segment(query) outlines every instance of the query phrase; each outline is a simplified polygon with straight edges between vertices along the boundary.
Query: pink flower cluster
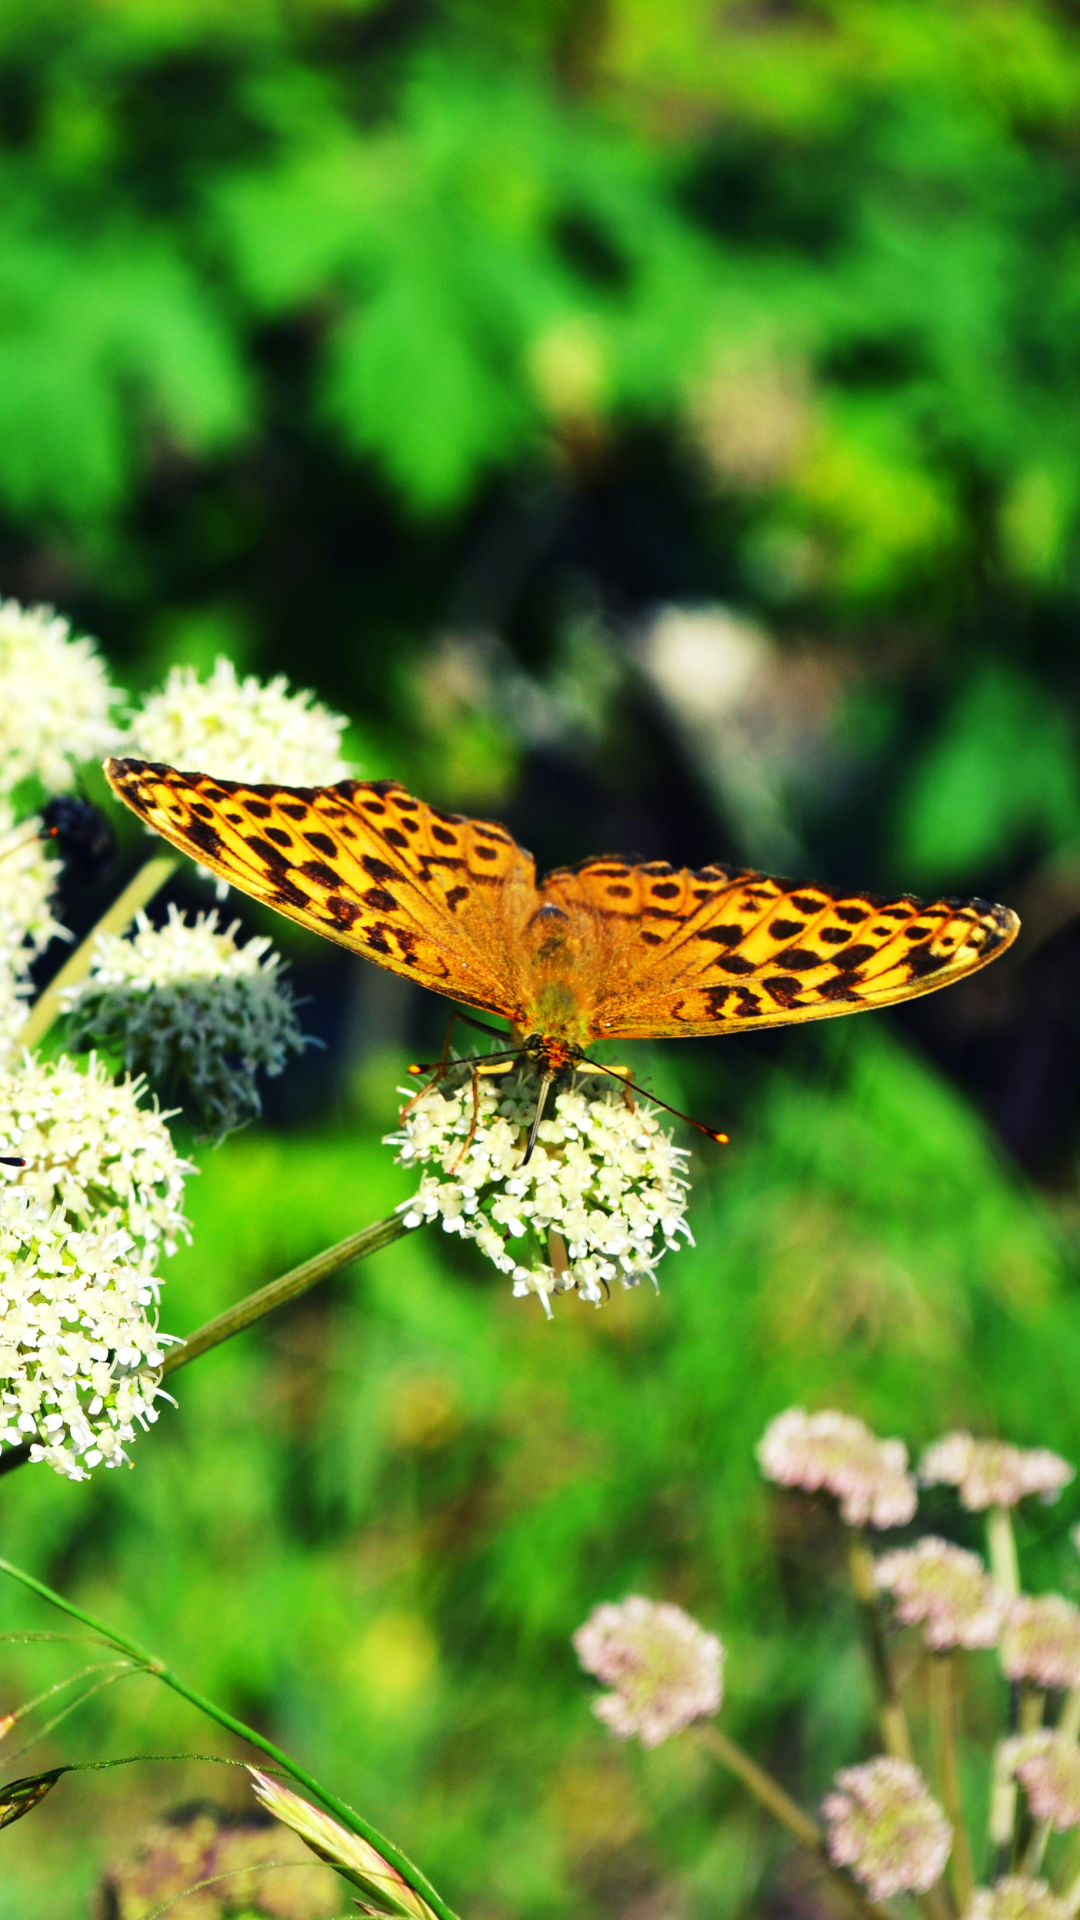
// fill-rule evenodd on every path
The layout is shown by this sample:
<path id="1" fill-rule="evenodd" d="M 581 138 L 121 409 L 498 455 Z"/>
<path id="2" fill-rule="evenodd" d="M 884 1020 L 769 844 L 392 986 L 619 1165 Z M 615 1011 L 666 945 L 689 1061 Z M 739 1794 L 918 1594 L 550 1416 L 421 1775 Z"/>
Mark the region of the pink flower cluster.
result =
<path id="1" fill-rule="evenodd" d="M 1059 1594 L 1019 1596 L 1010 1605 L 1001 1643 L 1001 1658 L 1005 1673 L 1012 1680 L 1029 1680 L 1044 1688 L 1070 1688 L 1080 1684 L 1080 1610 Z"/>
<path id="2" fill-rule="evenodd" d="M 923 1623 L 926 1643 L 935 1649 L 988 1647 L 998 1644 L 1008 1603 L 987 1572 L 978 1556 L 934 1536 L 925 1536 L 911 1548 L 899 1549 L 876 1560 L 875 1574 L 878 1587 L 894 1593 L 897 1617 L 905 1624 Z"/>
<path id="3" fill-rule="evenodd" d="M 1027 1495 L 1037 1495 L 1045 1501 L 1053 1500 L 1074 1475 L 1074 1468 L 1061 1457 L 1045 1449 L 1021 1449 L 1004 1442 L 979 1440 L 966 1431 L 955 1431 L 932 1444 L 924 1454 L 919 1467 L 920 1479 L 926 1484 L 945 1484 L 957 1487 L 962 1504 L 973 1512 L 996 1506 L 1010 1509 Z"/>
<path id="4" fill-rule="evenodd" d="M 1053 1895 L 1045 1881 L 1021 1876 L 1005 1876 L 997 1881 L 993 1887 L 976 1889 L 963 1920 L 1069 1920 L 1068 1910 L 1064 1902 Z"/>
<path id="5" fill-rule="evenodd" d="M 952 1828 L 943 1810 L 930 1793 L 919 1770 L 907 1761 L 883 1756 L 837 1773 L 837 1789 L 823 1801 L 829 1856 L 835 1865 L 848 1868 L 876 1901 L 901 1892 L 925 1892 L 940 1879 L 952 1846 Z"/>
<path id="6" fill-rule="evenodd" d="M 1050 1821 L 1059 1832 L 1080 1826 L 1080 1749 L 1074 1739 L 1058 1731 L 1043 1728 L 1016 1736 L 1004 1742 L 1000 1751 L 1003 1769 L 1015 1773 L 1024 1786 L 1032 1813 L 1037 1819 Z"/>
<path id="7" fill-rule="evenodd" d="M 776 1482 L 810 1492 L 824 1490 L 839 1500 L 842 1519 L 851 1526 L 867 1524 L 880 1528 L 905 1524 L 913 1517 L 917 1503 L 916 1482 L 907 1470 L 908 1452 L 901 1440 L 879 1440 L 860 1419 L 831 1409 L 810 1414 L 800 1408 L 790 1408 L 771 1422 L 756 1451 L 764 1475 Z"/>
<path id="8" fill-rule="evenodd" d="M 594 1711 L 617 1738 L 639 1737 L 644 1748 L 653 1748 L 700 1716 L 716 1713 L 722 1703 L 724 1650 L 720 1638 L 705 1631 L 682 1609 L 670 1603 L 655 1603 L 641 1596 L 630 1596 L 621 1603 L 598 1605 L 572 1638 L 581 1666 L 615 1689 L 593 1701 Z"/>

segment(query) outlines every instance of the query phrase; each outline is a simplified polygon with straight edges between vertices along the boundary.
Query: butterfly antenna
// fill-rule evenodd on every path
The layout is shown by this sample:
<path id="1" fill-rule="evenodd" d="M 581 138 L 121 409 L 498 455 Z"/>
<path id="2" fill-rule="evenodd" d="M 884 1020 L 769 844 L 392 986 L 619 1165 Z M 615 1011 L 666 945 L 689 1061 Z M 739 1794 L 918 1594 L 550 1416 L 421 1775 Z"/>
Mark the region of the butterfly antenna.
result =
<path id="1" fill-rule="evenodd" d="M 621 1085 L 693 1127 L 718 1144 L 728 1144 L 730 1137 L 727 1133 L 713 1129 L 675 1108 L 652 1092 L 644 1089 L 616 1070 L 596 1061 L 589 1060 L 582 1063 L 583 1069 L 600 1071 L 618 1080 Z"/>
<path id="2" fill-rule="evenodd" d="M 553 1071 L 547 1070 L 543 1075 L 537 1097 L 537 1103 L 531 1125 L 525 1152 L 520 1167 L 525 1167 L 531 1158 L 536 1142 L 539 1128 L 544 1112 L 550 1090 L 558 1075 Z"/>

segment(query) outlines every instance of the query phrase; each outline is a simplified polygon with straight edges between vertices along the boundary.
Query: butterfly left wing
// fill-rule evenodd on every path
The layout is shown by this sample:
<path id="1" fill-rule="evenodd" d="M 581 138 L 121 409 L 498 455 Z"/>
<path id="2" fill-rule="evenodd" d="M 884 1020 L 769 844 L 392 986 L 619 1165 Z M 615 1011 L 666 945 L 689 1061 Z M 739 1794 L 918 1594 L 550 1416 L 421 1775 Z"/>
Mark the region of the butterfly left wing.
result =
<path id="1" fill-rule="evenodd" d="M 326 788 L 293 788 L 239 783 L 132 759 L 113 759 L 104 768 L 114 791 L 146 824 L 230 884 L 323 936 L 457 1001 L 517 1021 L 521 1013 L 515 958 L 519 925 L 537 905 L 532 859 L 499 824 L 444 814 L 409 795 L 396 781 L 348 781 Z"/>
<path id="2" fill-rule="evenodd" d="M 540 887 L 543 899 L 571 914 L 585 914 L 594 925 L 596 986 L 587 1011 L 591 1038 L 685 1037 L 804 1022 L 885 1006 L 935 990 L 977 970 L 1010 946 L 1020 926 L 1012 910 L 978 899 L 943 899 L 925 904 L 906 894 L 892 899 L 781 880 L 718 863 L 700 870 L 676 870 L 661 862 L 631 865 L 609 857 L 552 873 Z"/>

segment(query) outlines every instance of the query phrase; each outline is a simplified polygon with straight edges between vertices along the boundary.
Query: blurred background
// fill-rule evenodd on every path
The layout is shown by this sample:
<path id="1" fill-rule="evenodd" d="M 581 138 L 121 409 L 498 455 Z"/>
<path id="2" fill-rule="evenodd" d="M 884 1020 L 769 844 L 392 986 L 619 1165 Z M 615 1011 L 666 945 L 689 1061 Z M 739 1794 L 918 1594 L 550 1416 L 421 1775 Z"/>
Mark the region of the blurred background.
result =
<path id="1" fill-rule="evenodd" d="M 842 1406 L 915 1446 L 958 1424 L 1080 1458 L 1077 1139 L 1080 1131 L 1080 11 L 1068 0 L 515 0 L 2 0 L 0 7 L 0 591 L 53 604 L 101 642 L 115 678 L 142 692 L 176 662 L 287 675 L 351 717 L 347 751 L 363 775 L 396 775 L 436 804 L 501 817 L 544 867 L 611 850 L 696 865 L 718 856 L 864 888 L 984 893 L 1021 911 L 1022 941 L 979 979 L 896 1012 L 734 1041 L 620 1049 L 659 1093 L 731 1132 L 731 1148 L 693 1147 L 695 1249 L 664 1260 L 660 1292 L 621 1293 L 599 1312 L 562 1299 L 551 1327 L 470 1249 L 425 1230 L 193 1368 L 131 1471 L 71 1487 L 40 1468 L 2 1482 L 1 1550 L 127 1629 L 292 1751 L 410 1850 L 469 1920 L 707 1920 L 820 1912 L 795 1863 L 690 1740 L 645 1755 L 616 1747 L 592 1718 L 567 1637 L 593 1604 L 635 1590 L 681 1602 L 729 1643 L 727 1725 L 808 1800 L 865 1747 L 866 1691 L 828 1529 L 762 1489 L 752 1451 L 766 1420 L 788 1403 Z M 244 926 L 275 935 L 323 1047 L 268 1087 L 265 1122 L 208 1153 L 188 1191 L 195 1240 L 168 1267 L 162 1325 L 181 1334 L 271 1275 L 391 1209 L 411 1188 L 385 1146 L 404 1064 L 440 1045 L 444 1005 L 242 903 Z M 104 1865 L 166 1809 L 200 1794 L 242 1805 L 242 1776 L 190 1762 L 75 1777 L 0 1841 L 1 1920 L 78 1920 Z M 40 1759 L 229 1748 L 143 1680 L 104 1694 Z M 1031 1583 L 1080 1591 L 1069 1493 L 1022 1535 Z M 63 917 L 84 932 L 140 856 L 138 832 L 123 823 L 113 879 L 70 890 Z M 42 1649 L 4 1650 L 0 1710 L 59 1672 Z M 3 1625 L 54 1625 L 5 1591 Z M 211 902 L 187 873 L 169 893 L 186 908 Z"/>

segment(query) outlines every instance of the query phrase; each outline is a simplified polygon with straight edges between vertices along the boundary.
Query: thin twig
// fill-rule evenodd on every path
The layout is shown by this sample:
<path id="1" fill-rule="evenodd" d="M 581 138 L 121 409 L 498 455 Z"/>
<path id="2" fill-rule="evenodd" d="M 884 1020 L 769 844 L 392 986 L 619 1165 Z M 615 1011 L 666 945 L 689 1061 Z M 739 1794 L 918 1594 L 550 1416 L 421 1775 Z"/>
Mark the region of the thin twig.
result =
<path id="1" fill-rule="evenodd" d="M 163 1662 L 133 1640 L 90 1615 L 28 1573 L 4 1560 L 0 1560 L 0 1570 L 106 1639 L 217 1724 L 262 1751 L 299 1784 L 315 1796 L 336 1819 L 375 1848 L 398 1873 L 432 1907 L 439 1920 L 458 1920 L 455 1914 L 409 1857 L 289 1756 L 258 1733 L 186 1683 Z"/>
<path id="2" fill-rule="evenodd" d="M 61 1011 L 61 996 L 66 988 L 78 984 L 91 969 L 99 935 L 122 933 L 134 916 L 165 884 L 181 863 L 173 856 L 156 856 L 145 863 L 38 998 L 18 1036 L 20 1045 L 32 1050 L 41 1040 Z"/>

